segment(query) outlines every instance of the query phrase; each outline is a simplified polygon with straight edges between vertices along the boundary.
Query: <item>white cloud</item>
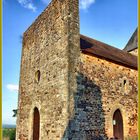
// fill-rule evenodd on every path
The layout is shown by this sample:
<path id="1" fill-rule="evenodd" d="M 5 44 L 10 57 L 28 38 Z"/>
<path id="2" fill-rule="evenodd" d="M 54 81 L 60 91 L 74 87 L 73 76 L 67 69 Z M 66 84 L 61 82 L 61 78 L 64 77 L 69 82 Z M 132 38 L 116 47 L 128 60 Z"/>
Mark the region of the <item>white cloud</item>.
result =
<path id="1" fill-rule="evenodd" d="M 95 0 L 80 0 L 80 9 L 86 10 L 87 9 L 94 3 L 95 3 Z M 51 0 L 41 0 L 44 4 L 48 4 Z"/>
<path id="2" fill-rule="evenodd" d="M 37 7 L 33 4 L 33 0 L 17 0 L 19 4 L 25 8 L 26 8 L 33 11 L 34 13 L 36 11 Z M 87 10 L 94 2 L 95 4 L 95 0 L 80 0 L 80 9 Z M 40 0 L 45 4 L 49 4 L 51 1 L 52 0 Z"/>
<path id="3" fill-rule="evenodd" d="M 8 90 L 9 89 L 11 91 L 16 91 L 17 93 L 18 89 L 18 85 L 11 84 L 7 84 L 6 86 Z"/>
<path id="4" fill-rule="evenodd" d="M 95 0 L 80 0 L 80 9 L 86 10 L 87 9 L 94 3 L 95 3 Z"/>
<path id="5" fill-rule="evenodd" d="M 33 11 L 34 12 L 35 12 L 37 8 L 35 7 L 32 1 L 33 0 L 17 0 L 19 4 L 25 8 L 26 8 Z"/>

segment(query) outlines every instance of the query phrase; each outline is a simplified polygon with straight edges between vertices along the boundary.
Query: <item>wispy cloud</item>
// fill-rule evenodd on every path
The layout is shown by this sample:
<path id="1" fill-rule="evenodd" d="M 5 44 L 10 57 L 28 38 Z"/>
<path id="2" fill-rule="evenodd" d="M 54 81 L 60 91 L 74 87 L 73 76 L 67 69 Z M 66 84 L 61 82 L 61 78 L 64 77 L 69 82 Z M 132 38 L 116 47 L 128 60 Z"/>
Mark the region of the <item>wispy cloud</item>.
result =
<path id="1" fill-rule="evenodd" d="M 87 10 L 94 2 L 95 4 L 95 0 L 80 0 L 80 9 Z M 44 4 L 48 4 L 51 0 L 41 0 Z"/>
<path id="2" fill-rule="evenodd" d="M 87 10 L 94 2 L 95 4 L 95 0 L 80 0 L 80 9 Z"/>
<path id="3" fill-rule="evenodd" d="M 8 84 L 6 85 L 7 89 L 9 89 L 11 91 L 16 91 L 17 93 L 18 89 L 18 85 L 12 84 Z"/>
<path id="4" fill-rule="evenodd" d="M 25 8 L 26 8 L 33 11 L 34 13 L 37 9 L 38 8 L 34 5 L 32 0 L 17 0 L 19 4 Z M 80 9 L 87 10 L 94 2 L 95 4 L 95 0 L 80 0 Z M 51 3 L 50 2 L 51 0 L 40 0 L 45 4 Z"/>
<path id="5" fill-rule="evenodd" d="M 33 0 L 17 0 L 19 4 L 25 8 L 26 8 L 33 11 L 34 13 L 36 11 L 37 7 L 35 7 L 32 1 Z"/>

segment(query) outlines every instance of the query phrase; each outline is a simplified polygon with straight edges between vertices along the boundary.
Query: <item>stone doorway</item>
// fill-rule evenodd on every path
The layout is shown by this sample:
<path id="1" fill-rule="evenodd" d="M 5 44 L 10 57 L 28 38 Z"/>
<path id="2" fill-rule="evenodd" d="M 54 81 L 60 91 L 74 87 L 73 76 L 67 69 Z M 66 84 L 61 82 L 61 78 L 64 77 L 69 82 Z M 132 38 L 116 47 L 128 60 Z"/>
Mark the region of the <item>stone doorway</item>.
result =
<path id="1" fill-rule="evenodd" d="M 40 115 L 38 110 L 39 109 L 35 107 L 34 109 L 34 113 L 33 124 L 33 140 L 39 140 L 39 136 L 40 124 Z"/>
<path id="2" fill-rule="evenodd" d="M 122 115 L 119 109 L 118 109 L 114 112 L 113 119 L 113 133 L 114 137 L 118 138 L 119 140 L 123 140 L 123 120 Z"/>

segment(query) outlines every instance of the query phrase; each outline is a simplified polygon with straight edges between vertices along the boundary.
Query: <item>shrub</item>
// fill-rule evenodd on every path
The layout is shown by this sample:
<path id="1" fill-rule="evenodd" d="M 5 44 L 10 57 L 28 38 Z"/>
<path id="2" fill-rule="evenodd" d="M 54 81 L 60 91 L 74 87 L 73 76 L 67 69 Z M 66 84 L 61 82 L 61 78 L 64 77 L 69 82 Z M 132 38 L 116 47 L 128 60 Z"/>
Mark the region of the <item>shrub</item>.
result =
<path id="1" fill-rule="evenodd" d="M 10 140 L 15 140 L 16 133 L 16 129 L 14 128 L 6 128 L 4 129 L 3 130 L 3 137 L 9 137 Z"/>

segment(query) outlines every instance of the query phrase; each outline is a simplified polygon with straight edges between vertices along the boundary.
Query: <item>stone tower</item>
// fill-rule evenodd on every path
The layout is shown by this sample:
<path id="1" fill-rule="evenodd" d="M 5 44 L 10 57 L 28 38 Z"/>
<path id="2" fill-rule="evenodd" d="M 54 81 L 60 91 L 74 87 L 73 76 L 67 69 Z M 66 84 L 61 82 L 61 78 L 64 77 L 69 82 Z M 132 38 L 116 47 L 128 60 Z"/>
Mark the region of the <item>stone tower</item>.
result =
<path id="1" fill-rule="evenodd" d="M 78 68 L 78 63 L 80 54 L 80 50 L 79 19 L 79 11 L 78 0 L 52 0 L 48 7 L 43 12 L 27 30 L 24 34 L 23 39 L 22 56 L 21 63 L 20 78 L 19 95 L 18 106 L 17 127 L 16 140 L 58 140 L 67 139 L 69 136 L 68 129 L 68 125 L 69 121 L 72 117 L 74 108 L 73 103 L 74 102 L 73 95 L 76 91 L 77 85 L 76 79 Z"/>
<path id="2" fill-rule="evenodd" d="M 138 28 L 137 27 L 135 31 L 127 43 L 124 49 L 123 50 L 132 54 L 138 56 L 138 34 L 137 36 L 138 32 Z"/>

